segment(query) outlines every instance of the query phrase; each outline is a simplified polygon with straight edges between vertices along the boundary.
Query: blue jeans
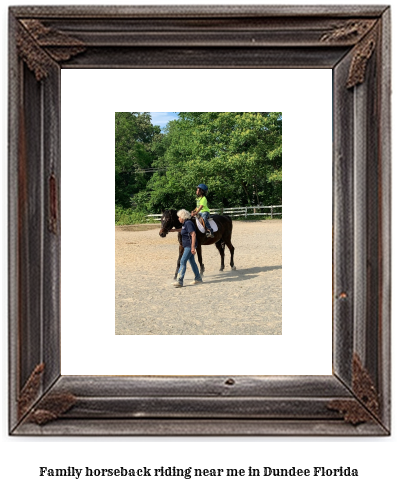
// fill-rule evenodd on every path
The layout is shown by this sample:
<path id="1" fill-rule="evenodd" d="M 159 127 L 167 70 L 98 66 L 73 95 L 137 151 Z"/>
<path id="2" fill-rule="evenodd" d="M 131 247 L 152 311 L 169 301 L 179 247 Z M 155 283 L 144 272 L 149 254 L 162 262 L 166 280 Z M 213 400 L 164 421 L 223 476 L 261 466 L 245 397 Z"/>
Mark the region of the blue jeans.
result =
<path id="1" fill-rule="evenodd" d="M 191 252 L 191 247 L 185 247 L 183 254 L 180 261 L 180 267 L 178 273 L 178 279 L 179 283 L 183 284 L 184 274 L 185 276 L 187 262 L 190 262 L 191 267 L 195 276 L 195 280 L 202 281 L 197 264 L 196 264 L 194 255 Z"/>
<path id="2" fill-rule="evenodd" d="M 208 229 L 212 232 L 213 232 L 212 228 L 209 223 L 209 219 L 210 213 L 208 212 L 200 212 L 199 214 L 204 220 L 206 229 Z"/>

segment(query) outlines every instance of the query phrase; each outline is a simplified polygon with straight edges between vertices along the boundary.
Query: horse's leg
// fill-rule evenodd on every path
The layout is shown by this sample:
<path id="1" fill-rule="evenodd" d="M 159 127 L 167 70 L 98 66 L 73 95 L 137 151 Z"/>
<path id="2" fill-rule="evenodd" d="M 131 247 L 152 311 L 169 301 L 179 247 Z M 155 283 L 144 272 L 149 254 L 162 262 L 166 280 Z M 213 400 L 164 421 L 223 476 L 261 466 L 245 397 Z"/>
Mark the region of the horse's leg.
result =
<path id="1" fill-rule="evenodd" d="M 217 248 L 220 254 L 221 258 L 221 266 L 219 270 L 219 271 L 223 271 L 224 269 L 224 259 L 225 253 L 224 251 L 225 247 L 225 243 L 221 240 L 219 240 L 219 241 L 215 243 L 215 245 Z"/>
<path id="2" fill-rule="evenodd" d="M 175 272 L 174 279 L 175 280 L 177 279 L 177 275 L 180 268 L 180 261 L 184 251 L 183 245 L 179 244 L 179 255 L 177 263 L 177 267 Z"/>
<path id="3" fill-rule="evenodd" d="M 198 260 L 200 267 L 200 272 L 201 276 L 203 276 L 205 269 L 205 268 L 202 262 L 202 249 L 201 244 L 198 244 L 197 249 Z"/>
<path id="4" fill-rule="evenodd" d="M 225 242 L 230 251 L 231 257 L 230 261 L 230 265 L 232 270 L 236 270 L 236 268 L 234 265 L 234 251 L 235 249 L 230 240 Z"/>
<path id="5" fill-rule="evenodd" d="M 234 265 L 234 251 L 235 249 L 231 242 L 232 230 L 232 226 L 231 228 L 227 228 L 222 237 L 222 241 L 224 241 L 230 251 L 231 257 L 230 261 L 230 265 L 232 270 L 236 270 L 236 268 Z"/>

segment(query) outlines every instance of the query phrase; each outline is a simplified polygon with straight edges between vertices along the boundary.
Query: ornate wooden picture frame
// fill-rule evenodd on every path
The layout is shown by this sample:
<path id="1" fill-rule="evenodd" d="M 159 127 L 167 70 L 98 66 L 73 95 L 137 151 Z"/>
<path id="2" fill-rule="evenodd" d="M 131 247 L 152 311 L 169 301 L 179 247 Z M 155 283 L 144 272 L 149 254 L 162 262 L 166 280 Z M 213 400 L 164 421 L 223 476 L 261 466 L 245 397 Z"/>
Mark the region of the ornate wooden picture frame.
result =
<path id="1" fill-rule="evenodd" d="M 390 431 L 390 65 L 390 8 L 386 6 L 356 6 L 263 6 L 45 7 L 10 7 L 9 16 L 9 433 L 15 435 L 341 435 L 349 436 L 388 435 Z M 109 68 L 155 68 L 331 68 L 334 81 L 334 127 L 333 170 L 334 174 L 332 372 L 330 376 L 211 376 L 207 377 L 69 376 L 60 374 L 60 250 L 61 244 L 60 69 Z"/>

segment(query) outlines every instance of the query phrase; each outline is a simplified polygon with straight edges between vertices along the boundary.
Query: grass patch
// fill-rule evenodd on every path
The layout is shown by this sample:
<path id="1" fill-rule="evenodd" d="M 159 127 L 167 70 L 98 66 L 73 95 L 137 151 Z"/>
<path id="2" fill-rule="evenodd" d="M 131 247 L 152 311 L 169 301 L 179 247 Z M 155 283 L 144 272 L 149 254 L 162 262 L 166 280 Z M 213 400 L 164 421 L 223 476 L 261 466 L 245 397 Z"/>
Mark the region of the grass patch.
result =
<path id="1" fill-rule="evenodd" d="M 146 213 L 131 209 L 125 209 L 119 206 L 115 206 L 115 225 L 121 226 L 122 225 L 127 225 L 151 223 L 155 224 L 160 221 L 157 221 L 152 218 L 147 217 Z"/>

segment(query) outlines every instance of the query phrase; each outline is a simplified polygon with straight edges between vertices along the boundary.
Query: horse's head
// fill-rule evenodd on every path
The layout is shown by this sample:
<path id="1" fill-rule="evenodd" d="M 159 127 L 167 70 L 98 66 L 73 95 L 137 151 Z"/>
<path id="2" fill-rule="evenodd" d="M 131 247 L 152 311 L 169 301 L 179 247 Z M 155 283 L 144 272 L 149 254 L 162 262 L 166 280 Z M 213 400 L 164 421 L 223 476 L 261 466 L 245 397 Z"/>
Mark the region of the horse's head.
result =
<path id="1" fill-rule="evenodd" d="M 165 210 L 162 215 L 161 220 L 161 228 L 158 234 L 162 237 L 166 237 L 166 236 L 170 230 L 174 227 L 175 219 L 174 215 L 176 215 L 176 212 L 172 210 Z"/>

